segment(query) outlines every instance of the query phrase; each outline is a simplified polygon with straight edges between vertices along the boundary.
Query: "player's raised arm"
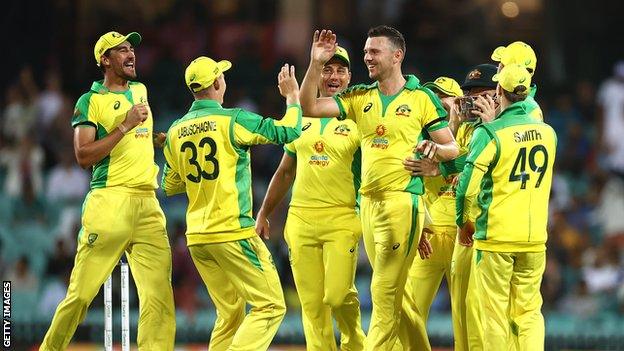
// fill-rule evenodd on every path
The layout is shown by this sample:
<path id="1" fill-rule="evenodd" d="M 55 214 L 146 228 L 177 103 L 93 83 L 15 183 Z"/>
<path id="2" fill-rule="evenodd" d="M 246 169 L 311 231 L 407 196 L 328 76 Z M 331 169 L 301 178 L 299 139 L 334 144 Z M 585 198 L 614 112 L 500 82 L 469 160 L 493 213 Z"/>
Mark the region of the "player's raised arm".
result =
<path id="1" fill-rule="evenodd" d="M 301 134 L 301 126 L 302 112 L 299 103 L 299 87 L 295 77 L 295 67 L 285 63 L 278 75 L 278 87 L 280 92 L 286 99 L 287 106 L 285 115 L 279 120 L 275 120 L 271 118 L 264 118 L 261 116 L 247 111 L 241 110 L 237 116 L 234 125 L 234 136 L 236 143 L 241 145 L 272 144 L 283 144 L 291 142 L 298 138 Z"/>
<path id="2" fill-rule="evenodd" d="M 330 30 L 316 30 L 314 33 L 310 56 L 310 63 L 305 76 L 302 82 L 300 96 L 302 109 L 304 114 L 309 117 L 336 117 L 341 113 L 335 100 L 331 97 L 318 97 L 318 85 L 317 87 L 318 78 L 321 74 L 325 63 L 331 59 L 336 53 L 336 35 Z"/>
<path id="3" fill-rule="evenodd" d="M 294 182 L 296 170 L 296 158 L 285 152 L 278 168 L 272 178 L 257 216 L 256 223 L 256 233 L 265 239 L 269 239 L 270 234 L 268 217 L 271 215 L 277 206 L 282 200 Z"/>

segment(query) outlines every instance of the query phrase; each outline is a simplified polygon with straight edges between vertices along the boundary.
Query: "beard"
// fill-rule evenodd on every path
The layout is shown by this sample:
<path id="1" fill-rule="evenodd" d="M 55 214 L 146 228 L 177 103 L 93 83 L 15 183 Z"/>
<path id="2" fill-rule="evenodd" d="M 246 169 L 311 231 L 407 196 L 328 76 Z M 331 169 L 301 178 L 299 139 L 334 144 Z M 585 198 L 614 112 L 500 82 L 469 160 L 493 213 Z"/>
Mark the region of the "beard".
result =
<path id="1" fill-rule="evenodd" d="M 116 67 L 114 70 L 116 75 L 121 78 L 125 80 L 135 80 L 137 77 L 136 71 L 135 69 L 131 69 L 125 70 L 123 66 L 119 67 Z"/>

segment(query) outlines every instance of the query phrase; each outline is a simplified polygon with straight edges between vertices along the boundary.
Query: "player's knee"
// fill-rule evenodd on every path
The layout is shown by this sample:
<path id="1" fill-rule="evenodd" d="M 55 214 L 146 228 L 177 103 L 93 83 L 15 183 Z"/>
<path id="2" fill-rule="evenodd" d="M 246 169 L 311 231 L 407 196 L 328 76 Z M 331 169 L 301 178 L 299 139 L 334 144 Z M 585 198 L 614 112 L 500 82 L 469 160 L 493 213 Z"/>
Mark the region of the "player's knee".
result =
<path id="1" fill-rule="evenodd" d="M 333 309 L 337 308 L 342 307 L 345 303 L 349 294 L 349 290 L 345 291 L 339 289 L 332 291 L 327 291 L 323 299 L 323 303 L 327 305 Z"/>

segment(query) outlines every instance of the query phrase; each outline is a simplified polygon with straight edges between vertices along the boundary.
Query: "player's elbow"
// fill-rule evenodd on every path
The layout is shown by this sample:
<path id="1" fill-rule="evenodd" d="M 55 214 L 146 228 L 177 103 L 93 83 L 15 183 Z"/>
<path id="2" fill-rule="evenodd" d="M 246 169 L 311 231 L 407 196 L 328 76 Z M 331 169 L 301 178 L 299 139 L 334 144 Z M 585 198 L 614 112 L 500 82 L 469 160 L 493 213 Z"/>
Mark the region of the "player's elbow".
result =
<path id="1" fill-rule="evenodd" d="M 83 155 L 78 151 L 76 153 L 76 159 L 78 164 L 81 168 L 86 170 L 87 169 L 93 166 L 94 162 L 90 159 L 87 157 Z"/>

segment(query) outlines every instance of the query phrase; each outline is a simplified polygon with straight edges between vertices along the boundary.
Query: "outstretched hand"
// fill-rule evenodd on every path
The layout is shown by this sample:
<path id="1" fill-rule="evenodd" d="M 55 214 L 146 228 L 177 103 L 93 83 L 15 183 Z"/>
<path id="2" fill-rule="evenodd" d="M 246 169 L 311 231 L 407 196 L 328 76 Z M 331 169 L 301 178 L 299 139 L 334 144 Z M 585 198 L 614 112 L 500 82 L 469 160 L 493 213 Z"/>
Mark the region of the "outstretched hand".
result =
<path id="1" fill-rule="evenodd" d="M 299 86 L 295 76 L 295 67 L 285 63 L 278 74 L 278 87 L 281 95 L 286 98 L 288 104 L 299 103 Z"/>
<path id="2" fill-rule="evenodd" d="M 313 41 L 311 49 L 311 62 L 315 62 L 319 64 L 323 65 L 333 57 L 336 51 L 337 42 L 336 39 L 336 35 L 330 30 L 326 30 L 324 29 L 319 32 L 318 30 L 315 31 L 313 37 Z"/>

